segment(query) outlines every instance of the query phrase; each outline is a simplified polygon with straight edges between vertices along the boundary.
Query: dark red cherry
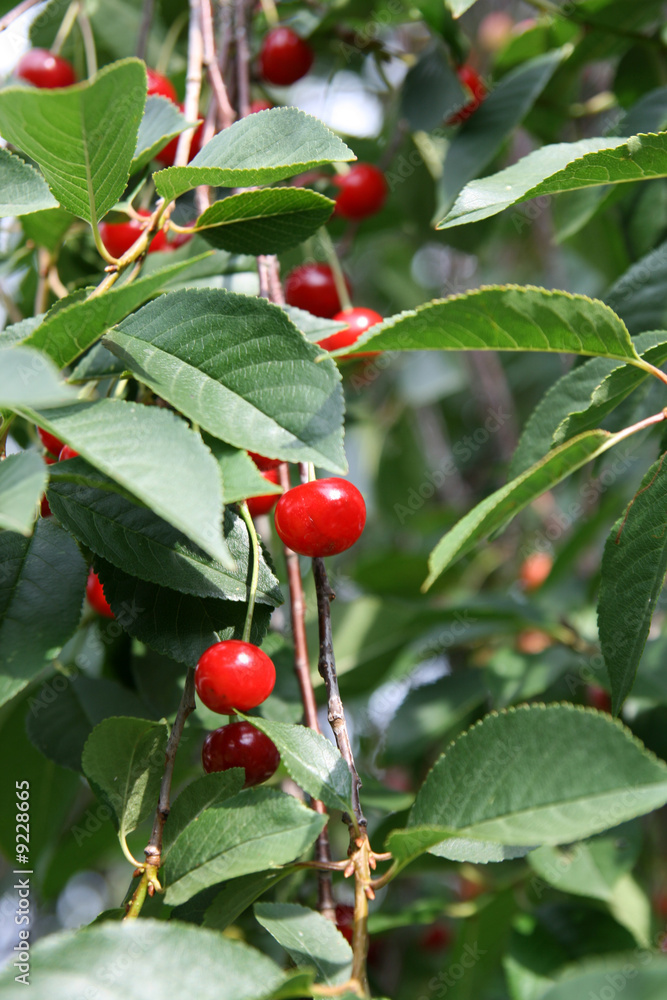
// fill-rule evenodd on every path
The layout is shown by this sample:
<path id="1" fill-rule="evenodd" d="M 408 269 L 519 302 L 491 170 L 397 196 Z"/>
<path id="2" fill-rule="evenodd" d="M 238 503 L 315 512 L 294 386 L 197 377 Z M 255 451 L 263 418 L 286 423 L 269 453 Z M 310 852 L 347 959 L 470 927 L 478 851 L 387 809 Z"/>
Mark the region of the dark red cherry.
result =
<path id="1" fill-rule="evenodd" d="M 359 538 L 365 525 L 366 511 L 364 500 L 358 489 L 350 482 L 341 478 L 333 477 L 313 481 L 299 485 L 287 491 L 279 498 L 275 513 L 275 524 L 277 532 L 284 544 L 297 553 L 312 557 L 324 557 L 340 553 L 352 546 Z"/>
<path id="2" fill-rule="evenodd" d="M 259 705 L 269 696 L 275 683 L 275 668 L 273 662 L 263 651 L 253 644 L 238 640 L 224 640 L 208 648 L 199 659 L 195 672 L 195 684 L 199 697 L 208 708 L 221 714 L 231 714 L 237 709 L 244 712 Z"/>
<path id="3" fill-rule="evenodd" d="M 314 54 L 310 46 L 291 29 L 284 26 L 278 26 L 267 33 L 261 47 L 259 60 L 261 77 L 266 81 L 277 86 L 286 86 L 295 82 L 307 74 L 311 67 L 314 59 Z"/>
<path id="4" fill-rule="evenodd" d="M 308 263 L 296 267 L 288 275 L 285 284 L 285 296 L 288 304 L 307 311 L 316 316 L 330 318 L 340 311 L 341 305 L 332 271 L 329 265 L 321 263 Z M 345 282 L 350 296 L 353 290 L 346 276 Z"/>
<path id="5" fill-rule="evenodd" d="M 347 904 L 337 904 L 335 908 L 336 926 L 339 931 L 351 945 L 352 944 L 354 924 L 354 907 Z"/>
<path id="6" fill-rule="evenodd" d="M 167 167 L 172 166 L 175 160 L 179 138 L 179 136 L 175 136 L 160 152 L 156 154 L 155 159 Z M 197 154 L 201 148 L 201 143 L 204 120 L 200 119 L 199 124 L 192 138 L 189 155 L 189 163 Z M 184 109 L 183 104 L 178 104 L 182 113 Z"/>
<path id="7" fill-rule="evenodd" d="M 487 94 L 487 88 L 476 71 L 470 65 L 461 65 L 456 72 L 460 81 L 471 94 L 471 100 L 458 111 L 446 120 L 446 125 L 453 126 L 462 123 L 470 117 L 479 107 Z"/>
<path id="8" fill-rule="evenodd" d="M 91 567 L 86 588 L 86 596 L 89 603 L 98 614 L 113 619 L 115 616 L 105 597 L 102 585 L 96 572 Z"/>
<path id="9" fill-rule="evenodd" d="M 341 188 L 335 203 L 335 211 L 337 215 L 350 220 L 360 220 L 379 212 L 384 205 L 388 192 L 388 187 L 384 174 L 374 165 L 366 163 L 360 163 L 351 167 L 348 173 L 335 177 L 333 182 Z"/>
<path id="10" fill-rule="evenodd" d="M 249 451 L 248 454 L 253 461 L 262 472 L 277 468 L 282 463 L 282 459 L 274 459 L 268 458 L 256 453 Z"/>
<path id="11" fill-rule="evenodd" d="M 123 256 L 137 240 L 145 228 L 139 220 L 131 218 L 125 222 L 117 223 L 102 222 L 99 227 L 101 239 L 110 254 L 117 259 Z M 148 249 L 148 254 L 166 249 L 168 245 L 165 232 L 161 230 L 154 234 Z M 144 209 L 139 209 L 137 213 L 140 217 L 146 219 L 150 217 L 151 213 Z"/>
<path id="12" fill-rule="evenodd" d="M 60 452 L 64 446 L 64 443 L 54 435 L 41 428 L 38 428 L 38 434 L 44 446 L 49 453 L 54 456 L 59 456 Z"/>
<path id="13" fill-rule="evenodd" d="M 202 748 L 202 764 L 206 773 L 225 771 L 232 768 L 243 768 L 245 772 L 245 782 L 243 787 L 251 787 L 262 783 L 272 776 L 279 766 L 280 756 L 275 746 L 268 736 L 247 721 L 237 721 L 219 728 L 207 735 Z"/>
<path id="14" fill-rule="evenodd" d="M 50 89 L 68 87 L 76 83 L 76 76 L 73 68 L 69 61 L 44 49 L 34 48 L 26 52 L 15 68 L 15 75 L 41 89 Z"/>
<path id="15" fill-rule="evenodd" d="M 279 495 L 274 493 L 261 495 L 247 499 L 247 504 L 249 512 L 253 518 L 262 515 L 269 513 L 273 508 L 278 499 Z M 261 472 L 262 476 L 268 481 L 278 485 L 280 481 L 277 469 L 269 469 Z"/>

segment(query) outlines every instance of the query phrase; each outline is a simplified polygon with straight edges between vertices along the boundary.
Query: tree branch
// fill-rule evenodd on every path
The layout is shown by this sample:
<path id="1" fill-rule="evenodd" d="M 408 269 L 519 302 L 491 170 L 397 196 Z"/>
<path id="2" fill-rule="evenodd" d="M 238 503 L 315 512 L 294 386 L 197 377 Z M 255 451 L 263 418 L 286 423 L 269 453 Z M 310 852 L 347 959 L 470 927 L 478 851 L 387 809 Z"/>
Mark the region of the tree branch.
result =
<path id="1" fill-rule="evenodd" d="M 223 129 L 228 128 L 235 121 L 235 112 L 231 105 L 217 58 L 211 0 L 201 0 L 201 20 L 203 47 L 203 60 L 219 111 L 221 124 Z"/>
<path id="2" fill-rule="evenodd" d="M 247 38 L 245 0 L 235 0 L 234 12 L 235 16 L 236 54 L 238 91 L 238 105 L 239 117 L 246 117 L 249 113 L 250 108 L 249 91 L 249 66 L 250 56 Z"/>
<path id="3" fill-rule="evenodd" d="M 184 115 L 188 121 L 197 121 L 199 117 L 199 104 L 202 79 L 203 45 L 199 0 L 190 0 L 190 14 L 188 40 L 188 55 L 184 109 Z M 195 129 L 191 128 L 180 134 L 174 161 L 174 166 L 184 166 L 188 163 L 192 141 Z"/>

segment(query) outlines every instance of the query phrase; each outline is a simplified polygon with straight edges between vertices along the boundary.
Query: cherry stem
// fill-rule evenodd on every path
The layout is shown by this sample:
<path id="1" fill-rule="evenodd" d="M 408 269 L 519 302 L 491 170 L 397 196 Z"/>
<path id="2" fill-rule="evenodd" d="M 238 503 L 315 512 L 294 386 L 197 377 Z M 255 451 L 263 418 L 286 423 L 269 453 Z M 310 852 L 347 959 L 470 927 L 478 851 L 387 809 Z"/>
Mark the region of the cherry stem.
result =
<path id="1" fill-rule="evenodd" d="M 89 19 L 83 10 L 80 4 L 77 13 L 77 21 L 83 42 L 85 54 L 87 71 L 87 75 L 89 79 L 95 76 L 97 72 L 97 58 L 94 37 Z"/>
<path id="2" fill-rule="evenodd" d="M 318 232 L 319 241 L 331 270 L 342 310 L 351 310 L 352 306 L 342 269 L 337 254 L 330 236 L 326 228 L 323 225 Z"/>
<path id="3" fill-rule="evenodd" d="M 188 20 L 188 15 L 187 11 L 183 11 L 173 22 L 168 30 L 161 48 L 159 56 L 156 62 L 155 71 L 161 75 L 165 75 L 167 73 L 172 54 L 180 35 Z"/>
<path id="4" fill-rule="evenodd" d="M 247 527 L 251 545 L 251 550 L 249 556 L 252 561 L 252 567 L 247 610 L 242 639 L 245 643 L 250 641 L 251 630 L 258 583 L 259 567 L 259 545 L 255 526 L 246 502 L 244 500 L 239 506 L 241 515 Z"/>
<path id="5" fill-rule="evenodd" d="M 151 837 L 144 851 L 146 858 L 146 867 L 154 867 L 156 874 L 161 865 L 162 843 L 164 826 L 170 811 L 170 802 L 171 786 L 177 751 L 187 718 L 195 709 L 194 668 L 188 668 L 183 691 L 176 716 L 167 743 L 165 754 L 165 769 L 162 777 L 157 807 Z"/>
<path id="6" fill-rule="evenodd" d="M 135 53 L 137 58 L 144 60 L 154 12 L 154 0 L 143 0 L 143 4 L 142 17 L 137 37 Z"/>
<path id="7" fill-rule="evenodd" d="M 50 48 L 50 52 L 59 56 L 64 43 L 69 35 L 76 21 L 80 6 L 79 0 L 74 0 L 70 4 L 66 11 L 57 33 Z"/>

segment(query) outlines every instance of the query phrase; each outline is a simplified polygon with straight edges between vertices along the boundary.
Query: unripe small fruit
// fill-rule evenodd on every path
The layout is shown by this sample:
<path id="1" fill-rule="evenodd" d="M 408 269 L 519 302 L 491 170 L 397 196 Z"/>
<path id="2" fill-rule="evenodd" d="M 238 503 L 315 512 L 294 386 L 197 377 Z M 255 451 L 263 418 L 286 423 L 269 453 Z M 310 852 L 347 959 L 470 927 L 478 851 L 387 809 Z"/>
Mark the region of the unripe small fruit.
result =
<path id="1" fill-rule="evenodd" d="M 235 710 L 247 711 L 258 706 L 270 695 L 275 683 L 275 668 L 273 662 L 263 651 L 253 644 L 238 640 L 224 640 L 209 647 L 200 657 L 195 672 L 195 686 L 200 699 L 210 709 L 221 714 L 233 714 Z"/>
<path id="2" fill-rule="evenodd" d="M 354 544 L 362 533 L 366 518 L 365 503 L 359 490 L 349 481 L 333 477 L 301 484 L 287 491 L 279 498 L 275 513 L 275 525 L 277 533 L 286 546 L 299 554 L 311 557 L 325 557 L 343 552 Z"/>
<path id="3" fill-rule="evenodd" d="M 534 552 L 523 561 L 519 570 L 519 579 L 526 591 L 532 591 L 537 589 L 545 582 L 551 571 L 553 564 L 553 559 L 547 552 Z"/>
<path id="4" fill-rule="evenodd" d="M 202 764 L 206 773 L 226 771 L 232 768 L 243 768 L 245 772 L 244 788 L 251 787 L 262 783 L 272 776 L 279 766 L 280 756 L 277 749 L 268 736 L 248 722 L 242 720 L 220 727 L 207 735 L 202 750 Z"/>

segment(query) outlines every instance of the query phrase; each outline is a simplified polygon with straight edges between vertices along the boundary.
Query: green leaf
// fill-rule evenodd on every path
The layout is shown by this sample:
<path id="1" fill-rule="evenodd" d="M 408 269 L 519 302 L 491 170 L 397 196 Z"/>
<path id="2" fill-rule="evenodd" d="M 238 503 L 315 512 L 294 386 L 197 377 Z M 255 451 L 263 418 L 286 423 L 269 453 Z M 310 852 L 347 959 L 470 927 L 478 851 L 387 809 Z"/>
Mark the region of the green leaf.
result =
<path id="1" fill-rule="evenodd" d="M 447 5 L 451 10 L 453 15 L 458 18 L 470 8 L 477 0 L 447 0 Z"/>
<path id="2" fill-rule="evenodd" d="M 53 194 L 64 208 L 89 222 L 98 221 L 119 200 L 126 186 L 145 102 L 147 84 L 144 64 L 137 59 L 127 59 L 103 68 L 92 80 L 64 89 L 51 90 L 21 87 L 10 87 L 0 91 L 0 130 L 4 138 L 21 149 L 40 165 Z"/>
<path id="3" fill-rule="evenodd" d="M 148 407 L 118 399 L 104 399 L 94 402 L 37 411 L 22 408 L 27 416 L 72 447 L 93 465 L 123 487 L 224 565 L 231 567 L 232 562 L 221 532 L 222 492 L 219 467 L 199 437 L 176 415 L 164 409 Z"/>
<path id="4" fill-rule="evenodd" d="M 132 174 L 137 172 L 148 163 L 170 140 L 178 135 L 187 128 L 189 123 L 177 106 L 172 101 L 160 96 L 152 95 L 147 98 L 144 113 L 138 131 L 136 146 L 130 169 Z"/>
<path id="5" fill-rule="evenodd" d="M 428 589 L 444 570 L 471 550 L 479 541 L 505 528 L 518 513 L 531 502 L 576 470 L 607 450 L 623 438 L 619 435 L 613 435 L 606 431 L 598 430 L 582 434 L 553 449 L 540 461 L 478 504 L 453 527 L 440 541 L 430 555 L 429 560 L 430 573 L 422 589 Z"/>
<path id="6" fill-rule="evenodd" d="M 559 981 L 540 995 L 539 1000 L 591 1000 L 595 998 L 623 996 L 623 1000 L 662 1000 L 667 990 L 667 957 L 653 951 L 638 950 L 625 955 L 614 954 L 600 958 L 588 957 L 578 965 L 568 965 L 558 977 Z"/>
<path id="7" fill-rule="evenodd" d="M 609 357 L 637 364 L 638 356 L 624 324 L 608 306 L 584 296 L 526 286 L 485 286 L 470 292 L 427 303 L 415 310 L 398 314 L 373 327 L 350 348 L 343 349 L 349 353 L 365 350 L 370 342 L 373 350 L 490 350 L 560 352 Z"/>
<path id="8" fill-rule="evenodd" d="M 46 467 L 40 455 L 36 452 L 28 451 L 7 456 L 0 464 L 0 528 L 21 533 L 28 536 L 32 533 L 37 514 L 37 504 L 44 493 L 48 477 Z"/>
<path id="9" fill-rule="evenodd" d="M 104 339 L 104 344 L 123 360 L 142 382 L 210 433 L 228 443 L 288 461 L 310 461 L 339 473 L 347 470 L 342 443 L 343 401 L 339 374 L 333 361 L 314 362 L 322 352 L 305 340 L 288 319 L 283 310 L 261 298 L 226 292 L 218 289 L 188 290 L 170 293 L 125 320 Z"/>
<path id="10" fill-rule="evenodd" d="M 283 305 L 282 307 L 293 323 L 311 342 L 316 343 L 328 336 L 345 328 L 346 324 L 315 316 L 307 311 L 288 305 Z"/>
<path id="11" fill-rule="evenodd" d="M 438 216 L 448 212 L 462 187 L 485 168 L 493 158 L 507 137 L 523 119 L 564 58 L 564 49 L 559 49 L 537 57 L 521 65 L 503 77 L 451 140 L 444 163 L 442 179 L 439 195 Z"/>
<path id="12" fill-rule="evenodd" d="M 171 279 L 207 256 L 205 254 L 191 259 L 170 264 L 129 284 L 115 285 L 100 297 L 75 300 L 68 306 L 68 300 L 61 300 L 23 341 L 23 345 L 38 348 L 54 360 L 59 367 L 69 365 L 115 324 L 156 294 Z"/>
<path id="13" fill-rule="evenodd" d="M 55 514 L 74 536 L 97 555 L 128 573 L 153 583 L 196 596 L 241 601 L 247 600 L 250 549 L 247 528 L 242 518 L 227 509 L 224 516 L 223 535 L 235 564 L 233 571 L 213 559 L 150 509 L 119 493 L 114 482 L 78 458 L 54 467 L 49 486 L 49 501 Z M 277 579 L 261 554 L 260 558 L 257 602 L 276 606 L 283 602 Z"/>
<path id="14" fill-rule="evenodd" d="M 667 511 L 667 469 L 664 455 L 644 475 L 640 488 L 621 518 L 614 524 L 605 546 L 601 568 L 601 580 L 598 607 L 598 624 L 601 646 L 611 683 L 613 713 L 618 713 L 633 685 L 639 663 L 645 646 L 657 600 L 662 590 L 667 569 L 667 537 L 664 530 Z"/>
<path id="15" fill-rule="evenodd" d="M 0 532 L 0 564 L 4 567 L 0 579 L 0 705 L 10 700 L 36 676 L 56 654 L 78 625 L 84 595 L 88 569 L 73 539 L 60 527 L 47 519 L 40 519 L 31 538 L 12 532 Z"/>
<path id="16" fill-rule="evenodd" d="M 269 788 L 252 788 L 244 791 L 213 809 L 206 810 L 193 825 L 187 827 L 173 843 L 165 865 L 163 883 L 166 887 L 166 902 L 173 906 L 181 903 L 208 886 L 234 877 L 274 868 L 295 860 L 312 844 L 323 828 L 326 818 L 303 805 L 293 797 Z"/>
<path id="17" fill-rule="evenodd" d="M 23 406 L 50 406 L 73 401 L 77 393 L 63 382 L 58 371 L 49 359 L 38 351 L 21 346 L 0 349 L 0 407 L 17 408 Z"/>
<path id="18" fill-rule="evenodd" d="M 50 678 L 29 700 L 30 711 L 26 718 L 26 729 L 32 744 L 46 757 L 63 767 L 76 771 L 81 771 L 81 758 L 84 745 L 92 730 L 99 722 L 112 716 L 142 716 L 146 710 L 136 695 L 119 684 L 103 678 L 81 676 Z"/>
<path id="19" fill-rule="evenodd" d="M 431 131 L 468 102 L 469 96 L 462 86 L 450 62 L 447 51 L 441 40 L 437 40 L 430 45 L 408 71 L 401 92 L 401 116 L 407 120 L 411 131 Z"/>
<path id="20" fill-rule="evenodd" d="M 122 375 L 124 371 L 124 366 L 121 361 L 109 352 L 100 342 L 92 346 L 86 353 L 74 366 L 68 378 L 68 383 L 77 383 L 89 381 L 96 381 L 103 378 Z"/>
<path id="21" fill-rule="evenodd" d="M 3 147 L 0 151 L 0 218 L 19 216 L 57 207 L 57 203 L 51 194 L 45 181 L 36 169 Z"/>
<path id="22" fill-rule="evenodd" d="M 226 881 L 206 910 L 202 926 L 223 931 L 261 895 L 288 875 L 294 870 L 286 866 L 283 870 L 253 873 Z"/>
<path id="23" fill-rule="evenodd" d="M 619 278 L 605 296 L 605 301 L 625 322 L 631 334 L 667 328 L 667 306 L 663 295 L 667 273 L 667 241 L 637 261 Z"/>
<path id="24" fill-rule="evenodd" d="M 595 358 L 567 372 L 551 387 L 536 407 L 526 424 L 511 462 L 510 475 L 516 477 L 545 455 L 554 444 L 560 444 L 579 433 L 598 427 L 604 418 L 628 395 L 644 381 L 648 374 L 635 366 L 617 363 L 606 358 Z M 667 360 L 667 332 L 644 333 L 634 341 L 635 348 L 644 360 L 659 367 Z"/>
<path id="25" fill-rule="evenodd" d="M 74 220 L 74 215 L 59 207 L 36 212 L 28 216 L 23 216 L 21 220 L 21 226 L 27 239 L 31 240 L 38 246 L 43 246 L 53 254 L 59 247 L 66 233 Z M 44 317 L 36 317 L 37 323 Z"/>
<path id="26" fill-rule="evenodd" d="M 294 186 L 246 191 L 229 196 L 212 204 L 197 220 L 196 228 L 213 247 L 237 253 L 257 254 L 274 254 L 293 248 L 311 236 L 329 220 L 335 203 L 321 194 Z"/>
<path id="27" fill-rule="evenodd" d="M 319 120 L 293 107 L 282 107 L 254 114 L 238 121 L 212 138 L 187 167 L 171 167 L 154 174 L 158 194 L 170 200 L 199 185 L 226 187 L 248 187 L 272 183 L 332 162 L 349 161 L 355 159 L 353 152 Z"/>
<path id="28" fill-rule="evenodd" d="M 136 579 L 114 566 L 96 557 L 94 565 L 103 585 L 105 595 L 119 622 L 128 633 L 159 652 L 175 660 L 194 667 L 202 653 L 217 641 L 234 638 L 242 639 L 247 605 L 237 600 L 221 600 L 183 594 L 166 587 Z M 272 608 L 264 604 L 257 604 L 254 613 L 250 640 L 259 645 L 267 630 Z"/>
<path id="29" fill-rule="evenodd" d="M 351 947 L 333 923 L 321 914 L 302 905 L 286 903 L 257 903 L 254 907 L 255 918 L 287 952 L 297 966 L 311 966 L 316 970 L 318 979 L 332 985 L 347 982 L 351 973 L 353 955 Z"/>
<path id="30" fill-rule="evenodd" d="M 162 859 L 164 861 L 172 844 L 189 825 L 197 821 L 206 809 L 214 808 L 241 791 L 245 780 L 244 768 L 233 768 L 227 771 L 205 774 L 189 784 L 177 797 L 171 806 L 168 821 L 164 829 Z"/>
<path id="31" fill-rule="evenodd" d="M 594 186 L 632 182 L 667 176 L 667 132 L 615 139 L 611 138 L 589 139 L 573 143 L 560 143 L 544 147 L 529 154 L 517 163 L 493 175 L 472 182 L 463 189 L 452 209 L 438 224 L 437 228 L 442 229 L 490 217 L 511 206 L 531 199 Z"/>
<path id="32" fill-rule="evenodd" d="M 101 988 L 102 976 L 106 981 L 105 992 L 131 1000 L 146 1000 L 149 989 L 151 996 L 185 995 L 193 990 L 193 960 L 196 955 L 196 1000 L 263 1000 L 286 980 L 285 973 L 264 954 L 240 942 L 231 940 L 218 933 L 180 923 L 143 918 L 135 921 L 108 921 L 76 931 L 68 931 L 50 935 L 31 947 L 30 973 L 36 1000 L 61 1000 L 73 987 L 83 995 L 92 995 Z M 17 970 L 11 965 L 0 975 L 0 987 L 15 991 L 14 977 Z"/>
<path id="33" fill-rule="evenodd" d="M 605 714 L 567 704 L 523 706 L 491 714 L 455 740 L 436 763 L 419 792 L 409 818 L 408 826 L 434 825 L 457 831 L 457 835 L 497 844 L 538 846 L 573 842 L 658 808 L 667 801 L 667 765 L 648 752 L 629 730 Z M 445 846 L 436 852 L 448 857 Z"/>
<path id="34" fill-rule="evenodd" d="M 102 721 L 93 729 L 84 746 L 81 760 L 83 772 L 96 793 L 111 810 L 119 838 L 123 844 L 128 834 L 156 808 L 162 775 L 164 770 L 164 756 L 168 735 L 168 728 L 165 722 L 155 723 L 144 719 L 113 717 Z"/>
<path id="35" fill-rule="evenodd" d="M 220 465 L 223 479 L 223 499 L 226 504 L 236 502 L 250 497 L 275 493 L 278 496 L 282 491 L 281 487 L 268 481 L 262 476 L 257 467 L 246 451 L 232 447 L 208 435 L 204 435 L 205 442 Z"/>
<path id="36" fill-rule="evenodd" d="M 304 726 L 287 724 L 254 717 L 248 721 L 269 736 L 279 750 L 282 762 L 293 780 L 311 796 L 321 800 L 330 808 L 352 813 L 351 796 L 352 792 L 351 775 L 348 767 L 337 748 L 325 737 Z"/>

